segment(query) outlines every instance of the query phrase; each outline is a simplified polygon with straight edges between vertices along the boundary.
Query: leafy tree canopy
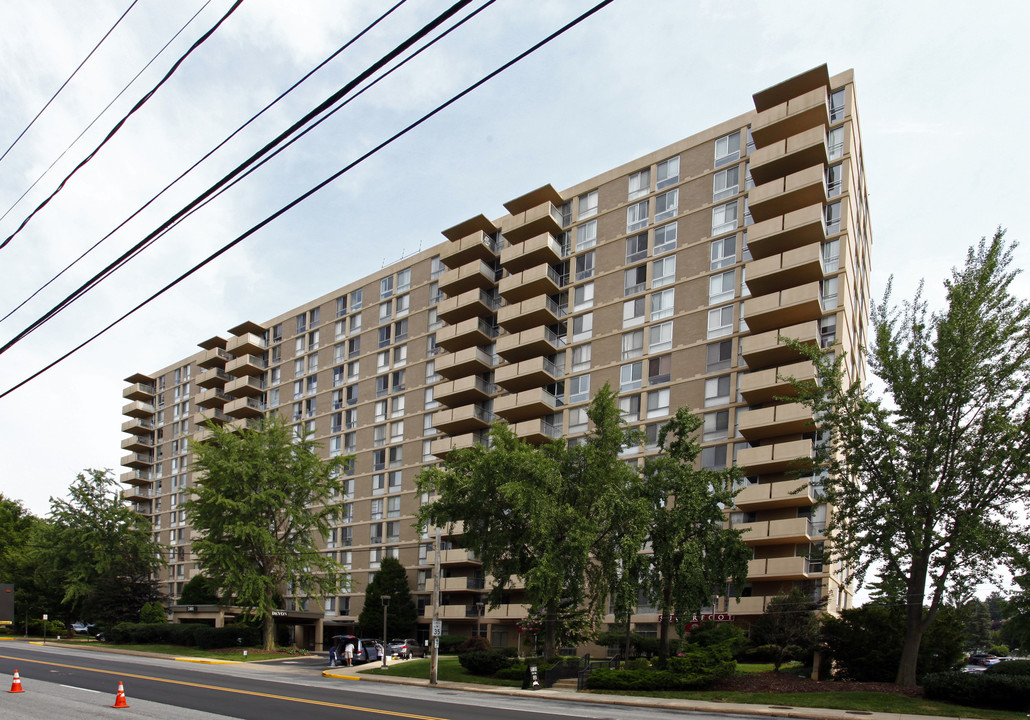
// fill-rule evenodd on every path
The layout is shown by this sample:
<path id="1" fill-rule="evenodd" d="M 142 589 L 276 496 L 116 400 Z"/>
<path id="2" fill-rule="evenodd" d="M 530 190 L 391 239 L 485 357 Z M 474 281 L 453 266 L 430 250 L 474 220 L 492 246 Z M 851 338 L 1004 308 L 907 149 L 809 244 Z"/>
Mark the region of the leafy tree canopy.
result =
<path id="1" fill-rule="evenodd" d="M 751 638 L 756 644 L 774 647 L 773 656 L 774 668 L 777 673 L 783 663 L 793 658 L 794 653 L 811 651 L 817 644 L 819 635 L 819 619 L 816 612 L 826 606 L 826 598 L 814 599 L 797 587 L 786 594 L 780 594 L 770 599 L 763 614 L 757 619 L 752 627 Z"/>
<path id="2" fill-rule="evenodd" d="M 385 594 L 390 596 L 387 612 L 387 632 L 389 636 L 382 638 L 384 644 L 392 638 L 400 638 L 413 637 L 417 627 L 417 609 L 411 594 L 405 569 L 396 558 L 384 558 L 371 583 L 366 587 L 364 605 L 358 619 L 363 636 L 378 637 L 382 634 L 382 617 L 383 611 L 382 598 Z"/>

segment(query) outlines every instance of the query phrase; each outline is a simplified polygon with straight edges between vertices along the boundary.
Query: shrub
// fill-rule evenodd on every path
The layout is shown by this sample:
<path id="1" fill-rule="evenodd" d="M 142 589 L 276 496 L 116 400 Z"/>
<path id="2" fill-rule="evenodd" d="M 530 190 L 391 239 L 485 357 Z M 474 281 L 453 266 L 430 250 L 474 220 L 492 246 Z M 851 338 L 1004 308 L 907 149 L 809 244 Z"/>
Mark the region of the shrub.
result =
<path id="1" fill-rule="evenodd" d="M 474 636 L 465 639 L 457 648 L 458 654 L 482 651 L 490 651 L 494 648 L 486 638 Z"/>
<path id="2" fill-rule="evenodd" d="M 1004 645 L 994 645 L 990 650 L 990 654 L 1000 657 L 1008 657 L 1010 650 L 1010 648 Z"/>
<path id="3" fill-rule="evenodd" d="M 928 674 L 922 678 L 925 695 L 928 699 L 941 700 L 967 706 L 1025 711 L 1030 707 L 1030 677 L 981 673 L 966 673 L 953 671 Z"/>
<path id="4" fill-rule="evenodd" d="M 140 623 L 163 624 L 167 623 L 167 618 L 164 606 L 156 601 L 143 604 L 140 613 Z"/>
<path id="5" fill-rule="evenodd" d="M 439 641 L 439 652 L 442 653 L 448 654 L 456 652 L 459 646 L 468 639 L 466 636 L 454 635 L 441 635 Z"/>
<path id="6" fill-rule="evenodd" d="M 628 661 L 626 665 L 626 670 L 647 670 L 651 669 L 651 661 L 645 658 L 635 658 Z"/>
<path id="7" fill-rule="evenodd" d="M 987 667 L 986 673 L 1001 675 L 1030 676 L 1030 660 L 1009 660 Z"/>
<path id="8" fill-rule="evenodd" d="M 527 666 L 520 663 L 515 663 L 508 667 L 499 669 L 493 674 L 493 678 L 519 681 L 523 680 L 525 674 L 527 670 Z"/>
<path id="9" fill-rule="evenodd" d="M 480 650 L 459 654 L 459 663 L 469 672 L 475 675 L 486 676 L 492 676 L 500 670 L 513 666 L 513 660 L 500 652 Z"/>
<path id="10" fill-rule="evenodd" d="M 778 649 L 775 645 L 760 645 L 758 646 L 749 646 L 742 649 L 737 653 L 737 657 L 738 661 L 752 663 L 766 663 L 773 662 Z"/>
<path id="11" fill-rule="evenodd" d="M 734 673 L 737 667 L 731 653 L 732 640 L 721 644 L 708 647 L 687 646 L 681 656 L 668 658 L 667 669 L 594 670 L 588 678 L 586 688 L 595 689 L 628 690 L 678 690 L 710 687 L 717 679 Z"/>
<path id="12" fill-rule="evenodd" d="M 744 630 L 740 627 L 730 622 L 718 622 L 709 620 L 704 622 L 699 626 L 690 631 L 689 642 L 693 645 L 706 646 L 716 645 L 732 640 L 732 647 L 734 651 L 744 646 L 747 642 Z"/>

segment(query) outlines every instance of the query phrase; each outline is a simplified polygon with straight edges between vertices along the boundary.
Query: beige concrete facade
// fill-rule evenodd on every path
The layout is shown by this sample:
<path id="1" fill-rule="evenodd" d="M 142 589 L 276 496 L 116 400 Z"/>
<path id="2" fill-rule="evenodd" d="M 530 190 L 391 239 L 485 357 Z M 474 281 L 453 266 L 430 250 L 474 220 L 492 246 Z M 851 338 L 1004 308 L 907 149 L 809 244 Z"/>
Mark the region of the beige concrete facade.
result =
<path id="1" fill-rule="evenodd" d="M 174 598 L 198 568 L 190 549 L 191 531 L 180 507 L 193 485 L 189 449 L 205 419 L 238 425 L 274 410 L 313 432 L 328 454 L 356 454 L 356 466 L 336 529 L 323 546 L 353 573 L 352 592 L 329 598 L 289 599 L 297 611 L 324 608 L 327 627 L 356 621 L 365 586 L 383 556 L 395 556 L 408 568 L 412 587 L 428 624 L 433 559 L 429 541 L 410 527 L 418 502 L 413 481 L 420 470 L 455 448 L 481 442 L 494 419 L 507 420 L 529 442 L 581 437 L 587 430 L 586 408 L 593 393 L 607 382 L 619 390 L 625 421 L 646 431 L 645 445 L 625 451 L 626 460 L 638 462 L 654 451 L 656 430 L 682 405 L 704 417 L 704 466 L 743 465 L 749 479 L 727 521 L 746 530 L 754 555 L 741 602 L 720 595 L 706 611 L 731 613 L 744 623 L 778 592 L 797 585 L 828 598 L 831 612 L 851 604 L 844 568 L 808 558 L 823 543 L 828 510 L 818 497 L 818 472 L 807 492 L 794 471 L 811 459 L 817 432 L 805 407 L 774 399 L 790 394 L 783 377 L 812 377 L 812 367 L 779 339 L 786 335 L 846 353 L 849 378 L 863 380 L 871 235 L 852 73 L 830 77 L 824 65 L 754 95 L 755 110 L 562 191 L 545 185 L 505 204 L 508 215 L 491 220 L 481 214 L 443 231 L 446 241 L 264 323 L 246 322 L 200 344 L 200 351 L 164 369 L 126 378 L 125 497 L 153 520 L 155 537 L 168 548 L 167 590 Z M 477 607 L 489 579 L 460 544 L 460 533 L 444 541 L 441 584 L 444 633 L 488 635 L 495 645 L 517 645 L 515 622 L 526 612 L 517 585 L 507 603 L 493 610 Z M 634 617 L 639 632 L 654 632 L 658 616 L 643 603 Z"/>

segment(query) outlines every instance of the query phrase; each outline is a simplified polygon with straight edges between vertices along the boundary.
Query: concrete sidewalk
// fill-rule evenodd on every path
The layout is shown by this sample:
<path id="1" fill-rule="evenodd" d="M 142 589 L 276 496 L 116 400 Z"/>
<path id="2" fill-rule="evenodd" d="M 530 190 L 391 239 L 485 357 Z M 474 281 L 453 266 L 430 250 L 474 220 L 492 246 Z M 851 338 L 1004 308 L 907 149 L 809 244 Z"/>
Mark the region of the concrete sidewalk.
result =
<path id="1" fill-rule="evenodd" d="M 801 718 L 808 720 L 835 720 L 861 718 L 865 720 L 956 720 L 937 716 L 799 707 L 780 705 L 767 705 L 614 695 L 557 689 L 525 690 L 515 688 L 441 681 L 435 686 L 429 686 L 427 680 L 384 676 L 370 674 L 363 671 L 381 667 L 377 662 L 367 666 L 343 667 L 331 668 L 323 671 L 322 676 L 342 679 L 401 684 L 435 688 L 443 690 L 458 690 L 491 694 L 517 696 L 536 696 L 575 702 L 643 707 L 737 715 L 752 715 L 776 717 Z"/>

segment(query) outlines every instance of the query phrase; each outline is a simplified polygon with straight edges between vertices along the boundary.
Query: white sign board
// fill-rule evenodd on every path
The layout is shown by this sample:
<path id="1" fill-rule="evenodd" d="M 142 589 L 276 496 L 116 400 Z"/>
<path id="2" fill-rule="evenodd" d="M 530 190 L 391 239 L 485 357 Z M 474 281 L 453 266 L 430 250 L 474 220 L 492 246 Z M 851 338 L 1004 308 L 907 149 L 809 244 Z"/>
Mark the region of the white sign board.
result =
<path id="1" fill-rule="evenodd" d="M 442 635 L 442 620 L 433 620 L 432 623 L 431 636 L 437 638 Z"/>

